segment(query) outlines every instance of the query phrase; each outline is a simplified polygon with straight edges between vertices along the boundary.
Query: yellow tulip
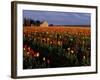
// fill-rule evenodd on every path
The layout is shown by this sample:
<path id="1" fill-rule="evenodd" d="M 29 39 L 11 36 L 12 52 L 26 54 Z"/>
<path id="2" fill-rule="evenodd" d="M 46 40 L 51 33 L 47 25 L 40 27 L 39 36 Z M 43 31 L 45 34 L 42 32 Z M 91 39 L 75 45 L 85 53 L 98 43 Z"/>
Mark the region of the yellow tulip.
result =
<path id="1" fill-rule="evenodd" d="M 43 61 L 45 61 L 45 57 L 43 57 Z"/>
<path id="2" fill-rule="evenodd" d="M 71 50 L 71 53 L 74 53 L 74 50 Z"/>
<path id="3" fill-rule="evenodd" d="M 67 48 L 68 52 L 70 49 L 71 48 Z"/>

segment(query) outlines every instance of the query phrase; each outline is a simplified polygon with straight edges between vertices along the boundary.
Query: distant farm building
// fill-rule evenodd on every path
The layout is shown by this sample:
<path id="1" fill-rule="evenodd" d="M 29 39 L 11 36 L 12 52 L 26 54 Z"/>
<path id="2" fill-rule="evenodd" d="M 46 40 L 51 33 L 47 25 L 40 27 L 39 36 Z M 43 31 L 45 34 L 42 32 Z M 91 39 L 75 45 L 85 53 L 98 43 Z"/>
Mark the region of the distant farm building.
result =
<path id="1" fill-rule="evenodd" d="M 40 26 L 41 27 L 48 27 L 48 23 L 49 22 L 45 21 L 41 23 Z"/>

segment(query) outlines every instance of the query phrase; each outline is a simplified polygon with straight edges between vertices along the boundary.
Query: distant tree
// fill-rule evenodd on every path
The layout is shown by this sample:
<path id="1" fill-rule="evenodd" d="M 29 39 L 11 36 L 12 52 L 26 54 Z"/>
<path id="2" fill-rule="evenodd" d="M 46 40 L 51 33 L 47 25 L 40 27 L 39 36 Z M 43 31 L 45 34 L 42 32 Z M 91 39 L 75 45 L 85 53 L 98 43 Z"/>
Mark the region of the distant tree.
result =
<path id="1" fill-rule="evenodd" d="M 24 18 L 23 21 L 23 26 L 26 26 L 26 18 Z"/>
<path id="2" fill-rule="evenodd" d="M 40 26 L 40 22 L 41 23 L 38 19 L 35 23 L 36 23 L 36 26 Z"/>
<path id="3" fill-rule="evenodd" d="M 53 26 L 53 24 L 48 25 L 51 26 Z"/>
<path id="4" fill-rule="evenodd" d="M 30 21 L 31 25 L 35 25 L 35 21 L 31 19 Z"/>
<path id="5" fill-rule="evenodd" d="M 24 26 L 30 26 L 31 25 L 30 20 L 31 19 L 28 19 L 24 18 L 23 23 Z"/>

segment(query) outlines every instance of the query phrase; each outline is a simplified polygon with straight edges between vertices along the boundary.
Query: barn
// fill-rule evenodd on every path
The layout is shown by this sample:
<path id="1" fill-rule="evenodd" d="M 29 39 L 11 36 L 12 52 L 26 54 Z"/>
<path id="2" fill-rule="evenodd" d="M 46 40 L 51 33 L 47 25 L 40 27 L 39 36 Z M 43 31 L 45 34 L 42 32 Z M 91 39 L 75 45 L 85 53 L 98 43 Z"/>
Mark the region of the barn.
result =
<path id="1" fill-rule="evenodd" d="M 40 26 L 41 27 L 48 27 L 48 23 L 49 22 L 45 21 L 41 23 Z"/>

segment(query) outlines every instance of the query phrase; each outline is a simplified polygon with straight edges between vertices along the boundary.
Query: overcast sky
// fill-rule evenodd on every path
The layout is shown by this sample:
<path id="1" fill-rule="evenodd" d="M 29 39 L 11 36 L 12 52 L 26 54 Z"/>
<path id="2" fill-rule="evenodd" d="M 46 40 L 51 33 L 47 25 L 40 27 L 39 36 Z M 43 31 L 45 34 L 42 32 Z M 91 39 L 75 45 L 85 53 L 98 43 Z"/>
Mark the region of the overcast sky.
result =
<path id="1" fill-rule="evenodd" d="M 89 13 L 80 13 L 66 12 L 62 12 L 48 11 L 41 11 L 27 10 L 23 10 L 23 18 L 27 18 L 35 20 L 46 21 L 50 24 L 59 25 L 90 25 L 91 23 L 90 22 L 91 18 L 91 14 Z"/>

